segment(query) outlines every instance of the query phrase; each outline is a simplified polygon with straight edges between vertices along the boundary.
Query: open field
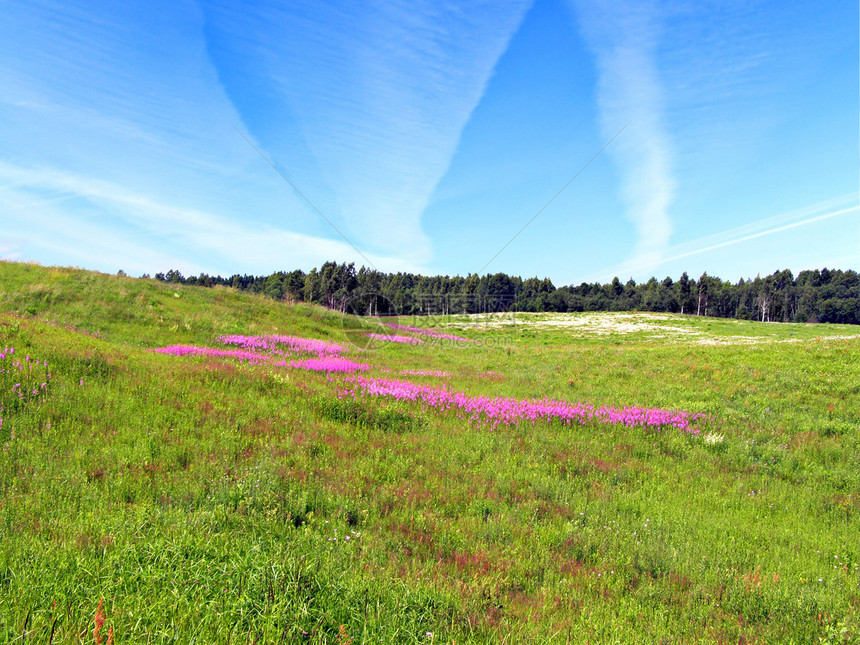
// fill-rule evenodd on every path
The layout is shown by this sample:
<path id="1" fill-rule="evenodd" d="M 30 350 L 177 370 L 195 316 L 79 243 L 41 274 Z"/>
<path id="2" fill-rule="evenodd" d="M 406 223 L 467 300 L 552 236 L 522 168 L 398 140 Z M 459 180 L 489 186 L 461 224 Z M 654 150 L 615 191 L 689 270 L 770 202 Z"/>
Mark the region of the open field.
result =
<path id="1" fill-rule="evenodd" d="M 72 270 L 0 262 L 0 641 L 78 643 L 114 642 L 333 643 L 859 643 L 860 624 L 860 329 L 851 326 L 768 324 L 656 314 L 518 314 L 514 317 L 399 320 L 399 329 L 225 289 L 203 289 Z M 430 322 L 439 334 L 409 329 Z"/>
<path id="2" fill-rule="evenodd" d="M 664 339 L 670 342 L 685 340 L 700 344 L 758 344 L 774 342 L 798 342 L 825 337 L 830 340 L 860 338 L 860 329 L 850 326 L 840 326 L 846 333 L 841 335 L 834 332 L 835 326 L 772 323 L 752 324 L 748 321 L 720 318 L 700 318 L 669 313 L 637 312 L 630 313 L 590 312 L 577 314 L 516 312 L 512 313 L 482 314 L 448 317 L 442 322 L 445 326 L 460 329 L 494 329 L 565 330 L 567 338 L 584 338 L 590 336 L 624 336 L 633 339 L 653 341 Z"/>

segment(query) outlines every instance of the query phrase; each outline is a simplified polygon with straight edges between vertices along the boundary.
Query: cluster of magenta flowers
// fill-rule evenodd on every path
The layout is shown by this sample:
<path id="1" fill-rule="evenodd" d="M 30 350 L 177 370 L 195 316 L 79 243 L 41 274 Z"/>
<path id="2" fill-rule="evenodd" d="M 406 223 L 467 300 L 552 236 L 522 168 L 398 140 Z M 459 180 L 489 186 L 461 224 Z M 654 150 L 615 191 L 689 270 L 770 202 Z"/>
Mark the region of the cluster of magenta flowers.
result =
<path id="1" fill-rule="evenodd" d="M 0 428 L 3 423 L 2 414 L 6 413 L 22 406 L 28 401 L 46 392 L 51 378 L 47 362 L 37 360 L 27 355 L 22 358 L 17 355 L 14 347 L 6 347 L 0 353 Z"/>
<path id="2" fill-rule="evenodd" d="M 334 342 L 278 335 L 258 336 L 231 335 L 218 337 L 220 343 L 237 347 L 229 349 L 177 345 L 154 350 L 163 353 L 178 356 L 201 355 L 326 373 L 332 381 L 341 385 L 339 397 L 384 397 L 414 402 L 427 408 L 450 410 L 459 417 L 483 425 L 511 425 L 523 422 L 558 420 L 565 424 L 603 423 L 655 429 L 672 428 L 698 435 L 697 423 L 704 415 L 655 408 L 596 406 L 549 399 L 520 399 L 474 395 L 450 390 L 447 386 L 422 385 L 393 378 L 375 378 L 356 374 L 371 370 L 371 365 L 342 356 L 346 348 Z M 401 376 L 451 377 L 450 373 L 438 370 L 411 369 L 399 371 Z M 381 335 L 382 339 L 414 344 L 422 341 L 410 337 Z M 388 327 L 401 328 L 410 333 L 424 334 L 427 330 L 388 323 Z M 501 377 L 499 373 L 487 372 L 486 376 Z M 382 373 L 391 373 L 383 368 L 379 368 Z"/>
<path id="3" fill-rule="evenodd" d="M 226 335 L 217 339 L 220 343 L 239 347 L 241 349 L 228 349 L 212 348 L 183 345 L 175 345 L 156 349 L 155 352 L 176 356 L 204 356 L 233 359 L 247 362 L 251 364 L 267 364 L 275 366 L 283 366 L 328 373 L 350 373 L 369 370 L 369 365 L 353 361 L 341 356 L 345 349 L 342 345 L 333 342 L 289 336 L 272 335 L 260 336 Z M 293 354 L 312 354 L 314 358 L 301 358 L 293 360 L 285 360 Z"/>
<path id="4" fill-rule="evenodd" d="M 291 367 L 313 371 L 331 373 L 352 373 L 370 370 L 370 365 L 353 361 L 342 357 L 321 357 L 290 361 L 288 365 Z"/>
<path id="5" fill-rule="evenodd" d="M 404 331 L 421 336 L 424 336 L 437 339 L 448 340 L 463 342 L 473 342 L 468 339 L 454 335 L 445 333 L 430 329 L 414 327 L 414 326 L 401 325 L 396 323 L 382 323 L 386 326 L 392 329 Z"/>
<path id="6" fill-rule="evenodd" d="M 257 364 L 269 362 L 272 357 L 263 353 L 240 350 L 231 350 L 201 347 L 186 345 L 173 345 L 153 350 L 154 352 L 175 356 L 206 356 L 218 358 L 230 358 Z"/>
<path id="7" fill-rule="evenodd" d="M 591 405 L 546 399 L 540 400 L 521 400 L 503 397 L 491 397 L 454 392 L 445 387 L 435 387 L 415 384 L 407 381 L 356 376 L 346 379 L 355 387 L 341 392 L 341 396 L 357 396 L 385 397 L 414 402 L 441 410 L 458 410 L 458 416 L 480 423 L 488 423 L 492 425 L 512 425 L 522 421 L 561 420 L 564 424 L 595 422 L 657 429 L 671 427 L 694 434 L 699 432 L 691 424 L 705 415 L 640 407 L 595 407 Z"/>
<path id="8" fill-rule="evenodd" d="M 248 336 L 244 335 L 222 335 L 217 339 L 221 344 L 234 345 L 252 351 L 283 355 L 285 347 L 289 352 L 315 354 L 319 357 L 332 356 L 339 356 L 346 350 L 342 345 L 332 342 L 291 336 L 277 335 Z"/>

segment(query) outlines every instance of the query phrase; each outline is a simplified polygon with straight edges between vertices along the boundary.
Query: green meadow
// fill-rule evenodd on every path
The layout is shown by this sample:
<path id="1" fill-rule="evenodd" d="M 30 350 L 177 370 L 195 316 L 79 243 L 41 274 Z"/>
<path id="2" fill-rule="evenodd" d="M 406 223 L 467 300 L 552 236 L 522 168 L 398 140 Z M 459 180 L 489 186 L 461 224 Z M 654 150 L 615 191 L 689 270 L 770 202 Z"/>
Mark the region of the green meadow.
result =
<path id="1" fill-rule="evenodd" d="M 512 314 L 400 320 L 403 325 L 428 326 L 469 340 L 427 338 L 422 343 L 366 342 L 379 325 L 314 306 L 293 305 L 227 288 L 208 289 L 83 271 L 1 262 L 0 281 L 0 641 L 12 643 L 644 643 L 860 643 L 860 326 L 759 323 L 661 314 Z M 351 393 L 347 375 L 212 355 L 169 356 L 152 350 L 175 345 L 222 349 L 220 335 L 284 335 L 342 344 L 345 358 L 370 366 L 366 374 L 475 396 L 680 410 L 701 415 L 688 430 L 542 419 L 505 425 L 408 400 Z"/>

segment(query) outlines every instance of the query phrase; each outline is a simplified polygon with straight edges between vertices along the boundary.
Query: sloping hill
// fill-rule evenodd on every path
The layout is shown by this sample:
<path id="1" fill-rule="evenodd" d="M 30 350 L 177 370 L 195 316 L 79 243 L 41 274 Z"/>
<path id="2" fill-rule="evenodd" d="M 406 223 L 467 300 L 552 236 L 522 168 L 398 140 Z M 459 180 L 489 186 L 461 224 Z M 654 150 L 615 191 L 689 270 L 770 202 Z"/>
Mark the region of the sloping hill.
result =
<path id="1" fill-rule="evenodd" d="M 116 341 L 149 345 L 172 342 L 207 342 L 219 334 L 246 333 L 297 333 L 327 338 L 342 337 L 343 317 L 319 307 L 302 305 L 288 307 L 264 297 L 227 288 L 206 289 L 164 283 L 153 280 L 114 276 L 72 268 L 47 268 L 32 264 L 0 262 L 0 309 L 52 323 L 71 326 L 81 331 L 107 336 Z"/>
<path id="2" fill-rule="evenodd" d="M 76 270 L 0 262 L 0 640 L 62 643 L 117 642 L 491 643 L 604 642 L 851 642 L 860 628 L 860 463 L 860 341 L 836 326 L 798 327 L 619 315 L 600 318 L 538 316 L 498 325 L 458 319 L 438 330 L 422 329 L 421 320 L 365 321 L 224 289 L 186 287 Z"/>

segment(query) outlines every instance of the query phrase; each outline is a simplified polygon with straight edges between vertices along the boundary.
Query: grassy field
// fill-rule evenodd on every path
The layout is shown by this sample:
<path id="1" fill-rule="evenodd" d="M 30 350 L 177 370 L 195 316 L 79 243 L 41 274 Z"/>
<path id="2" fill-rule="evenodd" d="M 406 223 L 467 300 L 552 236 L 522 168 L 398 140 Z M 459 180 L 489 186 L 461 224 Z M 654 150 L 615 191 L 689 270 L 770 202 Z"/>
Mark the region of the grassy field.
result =
<path id="1" fill-rule="evenodd" d="M 543 314 L 398 321 L 405 326 L 435 325 L 436 336 L 347 318 L 317 307 L 289 305 L 227 289 L 210 290 L 72 270 L 0 262 L 0 641 L 30 643 L 694 643 L 859 643 L 860 623 L 860 329 L 855 327 L 767 324 L 655 314 Z M 645 418 L 681 418 L 685 423 L 648 423 Z M 327 341 L 308 349 L 295 338 Z M 387 341 L 365 337 L 370 332 L 389 334 Z"/>

